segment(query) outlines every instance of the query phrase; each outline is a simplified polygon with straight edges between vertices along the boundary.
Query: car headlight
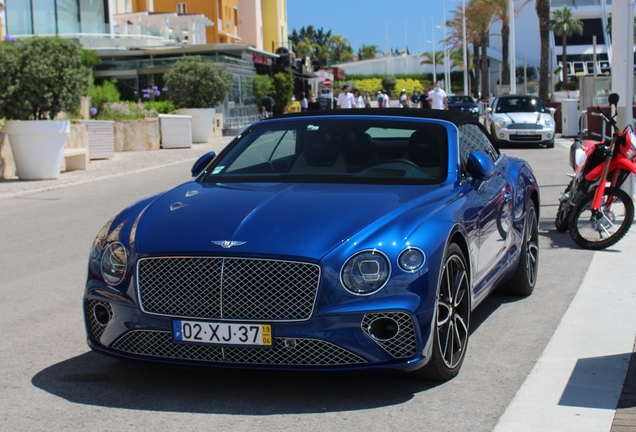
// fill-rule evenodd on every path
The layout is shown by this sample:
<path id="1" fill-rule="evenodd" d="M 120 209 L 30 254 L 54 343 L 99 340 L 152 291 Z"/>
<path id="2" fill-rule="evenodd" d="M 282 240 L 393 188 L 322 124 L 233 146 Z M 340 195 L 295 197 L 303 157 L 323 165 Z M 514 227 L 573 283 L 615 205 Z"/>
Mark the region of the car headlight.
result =
<path id="1" fill-rule="evenodd" d="M 500 118 L 495 119 L 494 124 L 499 128 L 503 128 L 506 124 L 505 120 L 503 118 L 499 117 Z"/>
<path id="2" fill-rule="evenodd" d="M 116 285 L 122 281 L 126 273 L 129 253 L 125 246 L 119 242 L 113 242 L 104 247 L 101 263 L 102 276 L 105 282 L 110 285 Z"/>
<path id="3" fill-rule="evenodd" d="M 544 118 L 544 122 L 546 127 L 553 128 L 555 125 L 555 123 L 552 117 L 551 116 L 547 116 L 545 117 Z"/>
<path id="4" fill-rule="evenodd" d="M 348 259 L 344 265 L 341 272 L 341 280 L 344 287 L 351 292 L 355 294 L 370 294 L 382 288 L 388 280 L 390 273 L 390 264 L 386 256 L 382 253 L 376 250 L 370 250 L 357 253 Z"/>
<path id="5" fill-rule="evenodd" d="M 477 107 L 472 107 L 471 109 L 470 107 L 470 112 L 475 113 L 479 113 L 479 108 Z"/>
<path id="6" fill-rule="evenodd" d="M 425 255 L 420 249 L 409 247 L 400 253 L 398 259 L 398 263 L 402 269 L 406 271 L 413 272 L 417 270 L 422 267 L 425 262 Z"/>

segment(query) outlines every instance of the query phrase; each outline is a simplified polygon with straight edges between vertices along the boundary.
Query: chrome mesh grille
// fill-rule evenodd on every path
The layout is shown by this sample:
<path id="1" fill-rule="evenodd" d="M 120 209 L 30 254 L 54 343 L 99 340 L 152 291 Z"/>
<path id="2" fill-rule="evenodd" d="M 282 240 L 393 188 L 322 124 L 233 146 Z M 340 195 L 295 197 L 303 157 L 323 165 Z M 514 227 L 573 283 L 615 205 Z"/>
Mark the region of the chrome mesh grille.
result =
<path id="1" fill-rule="evenodd" d="M 414 356 L 417 351 L 417 346 L 415 330 L 413 322 L 409 314 L 396 312 L 389 312 L 387 313 L 382 313 L 366 314 L 362 320 L 361 327 L 369 337 L 392 356 L 395 358 L 408 358 Z M 398 324 L 399 330 L 397 334 L 393 338 L 386 340 L 380 340 L 373 338 L 370 334 L 369 327 L 376 319 L 387 318 L 395 320 Z"/>
<path id="2" fill-rule="evenodd" d="M 113 314 L 113 310 L 109 302 L 95 299 L 88 298 L 85 303 L 85 308 L 86 320 L 90 334 L 95 340 L 99 340 L 104 332 L 107 326 L 103 326 L 97 322 L 95 317 L 94 310 L 95 306 L 99 305 L 103 305 L 109 312 L 112 318 Z"/>
<path id="3" fill-rule="evenodd" d="M 140 301 L 144 311 L 164 315 L 184 317 L 248 320 L 304 320 L 311 316 L 319 283 L 320 273 L 319 265 L 284 261 L 228 258 L 151 258 L 140 260 L 138 269 Z"/>
<path id="4" fill-rule="evenodd" d="M 344 349 L 325 341 L 310 339 L 296 339 L 274 338 L 274 348 L 270 349 L 254 348 L 225 348 L 173 343 L 171 333 L 163 331 L 135 330 L 125 334 L 112 345 L 114 349 L 134 354 L 171 359 L 177 359 L 239 364 L 322 366 L 355 364 L 366 363 L 364 359 Z"/>

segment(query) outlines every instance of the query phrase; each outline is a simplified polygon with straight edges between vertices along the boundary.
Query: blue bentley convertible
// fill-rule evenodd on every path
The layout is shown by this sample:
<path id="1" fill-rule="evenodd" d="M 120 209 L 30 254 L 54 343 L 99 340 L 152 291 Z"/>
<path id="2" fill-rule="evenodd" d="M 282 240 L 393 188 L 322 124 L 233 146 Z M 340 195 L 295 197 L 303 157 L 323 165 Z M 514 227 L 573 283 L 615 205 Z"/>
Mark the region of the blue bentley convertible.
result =
<path id="1" fill-rule="evenodd" d="M 540 195 L 535 177 L 527 162 L 500 153 L 483 127 L 467 114 L 434 111 L 376 109 L 304 113 L 261 121 L 247 128 L 218 155 L 206 154 L 192 167 L 194 180 L 132 205 L 106 223 L 91 247 L 88 276 L 83 303 L 88 345 L 96 351 L 120 357 L 184 365 L 295 370 L 402 370 L 428 379 L 449 380 L 459 373 L 469 341 L 471 311 L 496 288 L 519 296 L 531 295 L 536 283 L 539 254 L 537 225 Z"/>

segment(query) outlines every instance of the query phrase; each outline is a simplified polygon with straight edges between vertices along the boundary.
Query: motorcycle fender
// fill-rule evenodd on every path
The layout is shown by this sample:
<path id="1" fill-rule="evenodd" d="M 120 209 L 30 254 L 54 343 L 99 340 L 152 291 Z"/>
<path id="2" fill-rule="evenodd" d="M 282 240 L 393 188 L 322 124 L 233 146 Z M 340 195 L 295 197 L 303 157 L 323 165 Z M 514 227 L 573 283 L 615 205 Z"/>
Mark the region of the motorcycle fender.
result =
<path id="1" fill-rule="evenodd" d="M 627 158 L 621 155 L 619 155 L 610 162 L 609 173 L 617 169 L 629 171 L 636 174 L 636 164 Z M 602 163 L 589 172 L 585 177 L 587 181 L 594 181 L 599 179 L 602 174 L 605 165 L 606 164 Z"/>

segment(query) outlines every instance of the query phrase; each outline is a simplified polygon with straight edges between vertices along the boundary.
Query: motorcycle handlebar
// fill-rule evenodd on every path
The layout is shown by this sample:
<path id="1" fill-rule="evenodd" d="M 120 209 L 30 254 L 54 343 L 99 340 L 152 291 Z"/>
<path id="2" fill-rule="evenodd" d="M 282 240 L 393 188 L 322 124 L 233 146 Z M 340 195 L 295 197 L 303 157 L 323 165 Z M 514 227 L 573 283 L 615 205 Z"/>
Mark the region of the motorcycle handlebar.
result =
<path id="1" fill-rule="evenodd" d="M 611 125 L 615 130 L 618 130 L 617 123 L 615 119 L 611 117 L 599 106 L 597 106 L 597 109 L 602 115 Z"/>

